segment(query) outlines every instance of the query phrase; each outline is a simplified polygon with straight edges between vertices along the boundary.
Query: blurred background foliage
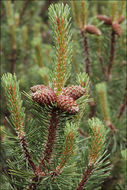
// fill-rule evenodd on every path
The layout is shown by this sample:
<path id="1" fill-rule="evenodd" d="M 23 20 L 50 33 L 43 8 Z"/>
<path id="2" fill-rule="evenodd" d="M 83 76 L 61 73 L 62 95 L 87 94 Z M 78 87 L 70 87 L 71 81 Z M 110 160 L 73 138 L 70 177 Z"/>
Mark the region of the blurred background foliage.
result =
<path id="1" fill-rule="evenodd" d="M 106 69 L 109 63 L 110 45 L 110 40 L 111 28 L 103 25 L 104 24 L 97 19 L 97 15 L 100 14 L 111 16 L 113 6 L 120 10 L 121 1 L 110 0 L 102 1 L 97 1 L 87 0 L 87 24 L 92 24 L 98 27 L 102 33 L 102 36 L 87 35 L 89 44 L 91 64 L 90 73 L 92 99 L 94 104 L 92 116 L 96 116 L 105 121 L 99 101 L 99 93 L 96 89 L 96 84 L 103 82 L 107 82 L 107 93 L 108 105 L 110 113 L 111 122 L 116 129 L 116 133 L 111 132 L 108 140 L 109 144 L 109 151 L 111 155 L 110 159 L 112 168 L 111 174 L 107 180 L 103 183 L 102 190 L 124 190 L 126 182 L 126 166 L 127 160 L 126 149 L 127 145 L 126 138 L 126 108 L 124 110 L 121 116 L 119 117 L 121 107 L 125 104 L 126 107 L 127 101 L 126 64 L 126 18 L 122 25 L 122 36 L 117 38 L 114 64 L 112 70 L 112 77 L 108 82 L 105 75 L 102 71 L 102 66 L 100 60 L 100 55 L 103 59 L 103 65 Z M 52 69 L 52 62 L 54 51 L 52 47 L 53 43 L 51 28 L 48 18 L 48 8 L 51 3 L 62 2 L 65 4 L 68 3 L 72 8 L 72 2 L 68 1 L 50 0 L 51 1 L 43 0 L 13 0 L 7 1 L 1 0 L 1 42 L 0 46 L 1 58 L 1 77 L 5 72 L 15 73 L 20 82 L 20 90 L 23 91 L 29 92 L 30 87 L 37 84 L 43 84 L 47 85 L 50 79 L 51 73 L 48 71 Z M 73 47 L 72 72 L 70 80 L 69 78 L 69 83 L 73 84 L 76 79 L 74 74 L 85 71 L 82 39 L 79 30 L 77 27 L 73 15 L 73 8 L 72 11 L 72 29 Z M 9 114 L 6 108 L 5 98 L 3 95 L 3 91 L 1 91 L 1 127 L 10 130 L 6 121 L 5 116 L 8 117 Z M 87 137 L 88 127 L 87 121 L 91 114 L 91 106 L 89 106 L 85 114 L 80 127 L 81 131 L 80 132 L 82 137 L 86 135 Z M 9 152 L 2 152 L 2 164 L 1 169 L 4 170 L 4 161 L 9 154 Z M 4 141 L 4 135 L 1 131 L 1 140 Z M 123 15 L 126 17 L 126 10 L 124 7 Z M 80 5 L 80 0 L 76 2 Z"/>

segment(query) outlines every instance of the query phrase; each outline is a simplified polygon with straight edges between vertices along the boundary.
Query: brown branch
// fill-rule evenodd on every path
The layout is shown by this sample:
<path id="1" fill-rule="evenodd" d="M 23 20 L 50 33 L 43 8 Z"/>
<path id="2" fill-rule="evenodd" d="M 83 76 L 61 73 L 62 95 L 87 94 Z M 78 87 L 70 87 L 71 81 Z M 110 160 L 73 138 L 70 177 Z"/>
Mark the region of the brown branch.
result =
<path id="1" fill-rule="evenodd" d="M 106 68 L 105 68 L 103 63 L 103 59 L 101 55 L 99 55 L 99 62 L 101 66 L 102 73 L 105 79 L 106 73 Z"/>
<path id="2" fill-rule="evenodd" d="M 89 53 L 88 40 L 85 34 L 85 30 L 83 30 L 81 29 L 80 31 L 83 41 L 84 54 L 85 60 L 85 66 L 86 66 L 85 70 L 88 75 L 90 75 L 90 57 Z"/>
<path id="3" fill-rule="evenodd" d="M 49 163 L 50 161 L 54 146 L 56 138 L 56 133 L 58 125 L 58 119 L 57 115 L 58 116 L 56 112 L 56 110 L 52 110 L 51 115 L 49 126 L 48 131 L 48 135 L 46 144 L 45 149 L 43 153 L 43 157 L 40 162 L 39 167 L 40 172 L 41 170 L 41 165 L 43 166 L 43 170 L 47 169 L 46 168 L 46 163 Z"/>
<path id="4" fill-rule="evenodd" d="M 77 188 L 75 189 L 78 190 L 82 190 L 85 184 L 89 178 L 91 174 L 92 170 L 93 169 L 91 165 L 89 165 L 86 170 L 85 170 L 81 180 Z"/>
<path id="5" fill-rule="evenodd" d="M 42 176 L 43 176 L 47 175 L 41 170 L 41 164 L 43 167 L 44 172 L 46 169 L 46 163 L 50 163 L 49 162 L 51 158 L 52 153 L 55 142 L 56 136 L 56 130 L 58 126 L 58 120 L 56 112 L 56 110 L 52 110 L 51 115 L 49 127 L 48 132 L 47 142 L 45 148 L 44 152 L 43 153 L 44 157 L 41 160 L 39 165 L 35 170 L 35 176 L 32 180 L 32 182 L 28 187 L 28 189 L 32 190 L 36 190 L 36 187 L 37 183 L 36 185 L 37 181 L 39 184 L 42 179 L 41 175 Z M 33 167 L 34 169 L 34 166 L 32 162 Z"/>
<path id="6" fill-rule="evenodd" d="M 86 137 L 84 138 L 88 137 L 88 134 L 86 133 L 79 127 L 78 130 L 79 134 L 84 137 Z"/>
<path id="7" fill-rule="evenodd" d="M 85 61 L 85 66 L 86 66 L 85 70 L 88 75 L 89 77 L 90 75 L 90 64 L 91 66 L 90 57 L 89 48 L 88 44 L 88 40 L 85 34 L 85 30 L 84 29 L 80 29 L 80 31 L 82 38 L 83 42 L 83 46 Z M 90 108 L 90 117 L 89 115 L 90 118 L 94 116 L 96 111 L 96 106 L 94 102 L 95 101 L 91 101 L 89 104 Z"/>
<path id="8" fill-rule="evenodd" d="M 10 65 L 10 73 L 12 73 L 13 74 L 15 69 L 16 59 L 16 48 L 12 48 L 11 52 Z"/>
<path id="9" fill-rule="evenodd" d="M 51 3 L 53 3 L 54 0 L 49 0 L 51 1 L 45 1 L 45 3 L 42 7 L 38 15 L 39 16 L 41 16 L 48 8 Z"/>
<path id="10" fill-rule="evenodd" d="M 126 81 L 126 85 L 125 92 L 123 100 L 123 103 L 120 105 L 120 109 L 118 117 L 120 120 L 120 118 L 123 114 L 126 106 L 127 106 L 127 79 Z"/>
<path id="11" fill-rule="evenodd" d="M 117 130 L 115 126 L 111 123 L 111 120 L 108 124 L 108 121 L 107 124 L 106 124 L 108 128 L 110 128 L 113 134 L 117 132 Z"/>
<path id="12" fill-rule="evenodd" d="M 33 171 L 36 176 L 36 171 L 37 169 L 33 161 L 32 162 L 32 158 L 27 148 L 28 146 L 28 144 L 27 144 L 25 136 L 22 136 L 20 140 L 22 145 L 23 151 L 25 155 L 26 159 L 27 159 L 29 164 L 33 170 Z"/>
<path id="13" fill-rule="evenodd" d="M 127 96 L 126 96 L 124 101 L 125 102 L 121 104 L 120 108 L 120 112 L 118 118 L 119 118 L 123 115 L 125 108 L 127 105 Z"/>
<path id="14" fill-rule="evenodd" d="M 1 10 L 0 19 L 3 19 L 1 18 L 5 15 L 5 11 L 3 10 Z"/>
<path id="15" fill-rule="evenodd" d="M 22 19 L 27 7 L 29 2 L 31 1 L 29 0 L 25 0 L 22 10 L 20 14 L 19 19 L 20 25 L 22 20 Z"/>
<path id="16" fill-rule="evenodd" d="M 96 112 L 96 105 L 94 101 L 90 101 L 89 104 L 90 108 L 90 112 L 89 117 L 90 118 L 94 117 Z"/>
<path id="17" fill-rule="evenodd" d="M 110 55 L 108 69 L 107 73 L 108 79 L 109 80 L 111 76 L 111 71 L 113 66 L 115 54 L 115 50 L 116 38 L 115 32 L 112 30 L 111 36 L 110 47 Z"/>

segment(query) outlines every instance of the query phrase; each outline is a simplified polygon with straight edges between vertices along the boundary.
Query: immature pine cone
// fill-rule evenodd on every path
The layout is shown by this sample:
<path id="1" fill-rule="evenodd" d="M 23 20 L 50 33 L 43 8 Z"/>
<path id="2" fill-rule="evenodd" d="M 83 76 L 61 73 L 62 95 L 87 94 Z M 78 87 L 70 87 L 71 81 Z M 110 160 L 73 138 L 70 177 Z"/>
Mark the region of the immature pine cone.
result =
<path id="1" fill-rule="evenodd" d="M 40 105 L 43 106 L 46 104 L 46 105 L 50 105 L 56 102 L 56 95 L 52 89 L 44 88 L 41 90 L 39 90 L 34 93 L 32 93 L 32 99 Z"/>
<path id="2" fill-rule="evenodd" d="M 121 24 L 119 24 L 116 22 L 115 21 L 112 25 L 112 28 L 117 35 L 120 36 L 122 35 L 122 29 L 120 25 Z"/>
<path id="3" fill-rule="evenodd" d="M 75 114 L 78 113 L 79 109 L 79 108 L 74 99 L 71 97 L 63 95 L 59 95 L 57 98 L 57 104 L 59 108 L 63 111 L 67 112 L 71 114 Z"/>
<path id="4" fill-rule="evenodd" d="M 88 25 L 85 27 L 85 31 L 91 34 L 94 34 L 100 36 L 101 34 L 101 32 L 96 26 L 92 25 L 88 24 L 90 25 Z"/>
<path id="5" fill-rule="evenodd" d="M 97 19 L 104 22 L 104 24 L 108 25 L 112 25 L 112 21 L 111 18 L 105 15 L 99 15 L 98 14 Z"/>
<path id="6" fill-rule="evenodd" d="M 67 87 L 62 90 L 62 95 L 68 96 L 74 99 L 75 100 L 76 100 L 82 96 L 83 96 L 83 95 L 85 92 L 85 88 L 84 88 L 80 86 L 76 86 L 72 85 L 74 86 Z"/>

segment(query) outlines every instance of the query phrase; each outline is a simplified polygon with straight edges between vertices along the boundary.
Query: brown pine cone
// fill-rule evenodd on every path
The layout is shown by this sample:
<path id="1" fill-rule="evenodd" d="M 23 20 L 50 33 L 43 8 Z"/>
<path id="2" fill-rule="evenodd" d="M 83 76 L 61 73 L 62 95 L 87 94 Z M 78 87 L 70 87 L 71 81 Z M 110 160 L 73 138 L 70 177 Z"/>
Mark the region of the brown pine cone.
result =
<path id="1" fill-rule="evenodd" d="M 79 112 L 79 108 L 74 99 L 68 96 L 63 95 L 59 95 L 57 98 L 57 102 L 58 108 L 62 109 L 61 110 L 71 114 L 75 114 Z"/>
<path id="2" fill-rule="evenodd" d="M 39 90 L 48 89 L 49 89 L 53 90 L 47 86 L 43 85 L 36 85 L 32 87 L 29 89 L 33 92 L 35 92 Z"/>
<path id="3" fill-rule="evenodd" d="M 63 89 L 61 94 L 67 96 L 68 96 L 74 99 L 75 100 L 76 100 L 82 96 L 83 96 L 83 95 L 85 92 L 85 88 L 84 88 L 80 86 L 76 86 L 72 85 L 73 86 L 67 87 Z"/>
<path id="4" fill-rule="evenodd" d="M 112 27 L 113 31 L 119 36 L 123 35 L 122 34 L 122 29 L 120 25 L 121 24 L 116 23 L 118 22 L 113 22 Z"/>
<path id="5" fill-rule="evenodd" d="M 88 25 L 85 27 L 85 31 L 91 34 L 94 34 L 100 36 L 101 34 L 101 32 L 96 26 L 92 25 L 88 24 L 90 25 Z"/>
<path id="6" fill-rule="evenodd" d="M 46 104 L 47 105 L 51 105 L 56 102 L 56 95 L 52 89 L 44 88 L 41 90 L 39 90 L 34 93 L 32 93 L 32 99 L 40 105 L 43 106 Z"/>
<path id="7" fill-rule="evenodd" d="M 105 15 L 99 15 L 98 14 L 97 19 L 104 22 L 104 24 L 108 25 L 112 25 L 112 21 L 111 18 Z"/>

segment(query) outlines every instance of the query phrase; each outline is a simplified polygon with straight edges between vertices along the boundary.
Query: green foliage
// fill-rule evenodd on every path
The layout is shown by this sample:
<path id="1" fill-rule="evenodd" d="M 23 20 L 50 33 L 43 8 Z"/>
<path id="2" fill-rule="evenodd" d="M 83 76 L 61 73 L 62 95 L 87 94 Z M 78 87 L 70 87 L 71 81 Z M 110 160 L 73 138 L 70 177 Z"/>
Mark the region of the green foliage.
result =
<path id="1" fill-rule="evenodd" d="M 106 83 L 100 83 L 96 85 L 96 89 L 98 94 L 100 105 L 103 116 L 106 122 L 110 122 L 110 118 L 109 107 L 107 97 Z"/>
<path id="2" fill-rule="evenodd" d="M 121 36 L 114 32 L 112 25 L 114 22 L 118 24 L 120 18 L 126 15 L 125 8 L 126 4 L 125 0 L 120 1 L 88 1 L 90 0 L 61 2 L 57 4 L 46 1 L 30 1 L 2 0 L 1 5 L 1 44 L 0 48 L 1 56 L 1 65 L 2 85 L 5 96 L 1 96 L 2 119 L 1 130 L 1 155 L 2 161 L 0 166 L 2 171 L 1 186 L 2 190 L 19 190 L 23 189 L 52 190 L 80 189 L 123 190 L 126 188 L 126 150 L 127 146 L 126 139 L 126 77 L 126 18 L 119 24 L 117 30 L 122 31 Z M 73 105 L 69 101 L 64 104 L 65 110 L 61 110 L 58 105 L 57 97 L 61 95 L 64 88 L 70 87 L 74 85 L 80 86 L 85 89 L 84 95 L 74 101 L 80 110 L 74 116 L 66 111 Z M 41 106 L 32 99 L 33 93 L 29 92 L 30 87 L 38 84 L 43 84 L 49 86 L 53 90 L 56 95 L 55 104 Z M 100 36 L 85 32 L 86 25 L 93 25 L 101 31 Z M 104 15 L 111 18 L 112 24 L 107 26 L 104 21 L 99 21 L 97 15 Z M 86 66 L 89 59 L 89 73 L 85 74 Z M 110 65 L 111 66 L 110 75 L 108 72 Z M 49 21 L 51 24 L 52 31 L 50 30 Z M 47 98 L 43 90 L 43 95 Z M 81 35 L 83 31 L 85 35 Z"/>
<path id="3" fill-rule="evenodd" d="M 90 156 L 92 160 L 90 162 L 94 163 L 97 158 L 98 158 L 100 154 L 102 154 L 105 148 L 106 134 L 106 130 L 102 122 L 97 118 L 94 118 L 88 121 L 90 128 L 91 132 L 91 136 L 90 151 Z"/>
<path id="4" fill-rule="evenodd" d="M 70 75 L 70 65 L 72 58 L 72 45 L 70 27 L 70 23 L 71 19 L 70 14 L 70 9 L 68 5 L 66 3 L 65 7 L 64 4 L 58 4 L 54 5 L 51 5 L 49 9 L 49 16 L 52 27 L 53 32 L 53 36 L 55 47 L 55 52 L 54 61 L 55 65 L 53 66 L 54 72 L 54 89 L 55 87 L 58 94 L 59 94 L 64 86 L 66 81 Z"/>
<path id="5" fill-rule="evenodd" d="M 11 124 L 12 122 L 13 127 L 15 127 L 20 136 L 23 132 L 23 128 L 25 116 L 24 109 L 22 106 L 21 93 L 19 91 L 19 82 L 18 84 L 17 79 L 15 75 L 13 77 L 12 74 L 8 73 L 8 74 L 3 75 L 2 80 L 2 85 L 5 91 L 6 98 L 7 102 L 8 109 L 11 114 L 10 118 Z"/>

